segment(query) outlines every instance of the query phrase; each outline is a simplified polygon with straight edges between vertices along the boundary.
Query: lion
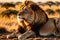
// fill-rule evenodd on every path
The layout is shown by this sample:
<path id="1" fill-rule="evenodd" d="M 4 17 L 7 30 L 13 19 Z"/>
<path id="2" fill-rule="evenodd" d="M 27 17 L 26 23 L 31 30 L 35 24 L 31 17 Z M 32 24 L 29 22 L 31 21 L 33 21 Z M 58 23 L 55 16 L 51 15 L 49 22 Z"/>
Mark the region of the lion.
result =
<path id="1" fill-rule="evenodd" d="M 18 23 L 20 27 L 19 27 L 19 29 L 18 29 L 20 33 L 24 34 L 25 32 L 27 32 L 27 31 L 33 31 L 36 35 L 39 35 L 39 30 L 43 24 L 45 24 L 48 21 L 48 18 L 45 12 L 44 12 L 44 10 L 42 10 L 42 8 L 39 7 L 37 4 L 31 1 L 26 1 L 21 5 L 22 6 L 20 12 L 18 13 L 17 18 L 18 19 Z M 23 5 L 23 6 L 22 5 Z"/>
<path id="2" fill-rule="evenodd" d="M 56 21 L 55 19 L 49 19 L 44 10 L 41 8 L 35 3 L 31 1 L 26 1 L 22 3 L 20 7 L 21 8 L 17 16 L 18 26 L 18 31 L 14 33 L 19 33 L 20 32 L 19 36 L 18 34 L 18 39 L 21 40 L 25 40 L 27 38 L 32 36 L 35 37 L 42 36 L 40 35 L 47 36 L 53 34 L 55 34 L 54 31 L 55 33 L 57 28 L 56 25 L 60 26 L 59 25 L 59 24 L 60 23 L 56 24 L 55 20 Z M 8 34 L 8 36 L 7 39 L 9 36 Z"/>
<path id="3" fill-rule="evenodd" d="M 43 26 L 44 24 L 48 24 L 48 27 L 49 25 L 48 23 L 51 21 L 48 21 L 48 18 L 44 10 L 41 8 L 35 3 L 31 1 L 26 1 L 22 3 L 20 8 L 21 8 L 17 16 L 17 20 L 19 25 L 17 33 L 18 32 L 20 32 L 22 34 L 18 36 L 18 39 L 24 40 L 32 35 L 35 37 L 40 36 L 41 33 L 39 32 L 41 28 L 45 27 Z M 54 23 L 53 25 L 54 30 L 55 28 Z M 52 24 L 52 23 L 51 22 L 51 24 Z M 50 26 L 50 27 L 51 27 L 52 26 Z M 49 28 L 49 30 L 50 30 L 50 29 Z M 53 30 L 53 29 L 52 28 L 52 30 Z"/>

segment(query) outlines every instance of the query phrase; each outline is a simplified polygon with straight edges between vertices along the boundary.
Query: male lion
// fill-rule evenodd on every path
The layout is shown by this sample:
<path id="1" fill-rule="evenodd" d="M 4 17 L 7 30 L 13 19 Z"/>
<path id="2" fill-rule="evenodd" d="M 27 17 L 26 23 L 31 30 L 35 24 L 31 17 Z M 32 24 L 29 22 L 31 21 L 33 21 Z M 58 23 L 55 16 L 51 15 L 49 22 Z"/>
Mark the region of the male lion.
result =
<path id="1" fill-rule="evenodd" d="M 36 35 L 39 35 L 39 30 L 43 24 L 45 24 L 47 22 L 48 18 L 45 12 L 35 3 L 31 1 L 25 1 L 21 6 L 21 10 L 18 14 L 17 19 L 18 17 L 18 22 L 20 26 L 18 30 L 19 30 L 19 32 L 24 34 L 26 31 L 28 35 L 28 33 L 27 31 L 34 31 L 32 32 L 36 33 Z M 22 5 L 23 5 L 23 6 L 22 7 Z M 26 35 L 25 34 L 25 36 L 26 36 Z"/>
<path id="2" fill-rule="evenodd" d="M 48 19 L 47 15 L 46 14 L 42 9 L 43 8 L 41 8 L 35 3 L 31 1 L 24 1 L 26 2 L 22 3 L 20 9 L 21 7 L 20 11 L 17 16 L 19 27 L 18 28 L 18 32 L 20 32 L 22 34 L 18 36 L 18 39 L 20 40 L 24 40 L 29 37 L 33 35 L 40 36 L 38 35 L 43 35 L 44 36 L 49 35 L 56 31 L 56 24 L 54 19 Z"/>
<path id="3" fill-rule="evenodd" d="M 45 12 L 42 10 L 43 9 L 38 6 L 37 4 L 31 1 L 25 1 L 24 3 L 21 4 L 21 7 L 20 7 L 21 9 L 20 9 L 20 12 L 18 13 L 17 18 L 18 20 L 19 27 L 18 30 L 22 35 L 19 36 L 18 39 L 21 39 L 24 40 L 29 37 L 29 36 L 34 35 L 36 34 L 36 36 L 39 36 L 42 32 L 39 34 L 40 29 L 43 27 L 43 25 L 47 23 L 48 24 L 47 20 L 48 21 L 48 18 Z M 54 24 L 53 24 L 53 27 L 55 29 Z M 48 26 L 49 26 L 49 25 Z M 51 26 L 50 26 L 51 27 Z M 50 29 L 49 29 L 50 30 Z M 53 30 L 53 29 L 52 29 Z M 43 31 L 43 30 L 42 30 Z"/>

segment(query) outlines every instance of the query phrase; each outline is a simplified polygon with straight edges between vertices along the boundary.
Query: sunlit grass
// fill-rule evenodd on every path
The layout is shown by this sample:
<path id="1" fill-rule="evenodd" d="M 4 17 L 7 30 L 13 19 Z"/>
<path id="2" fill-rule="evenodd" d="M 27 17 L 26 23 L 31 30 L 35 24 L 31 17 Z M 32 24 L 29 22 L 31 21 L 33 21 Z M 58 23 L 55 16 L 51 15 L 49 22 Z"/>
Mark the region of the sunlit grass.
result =
<path id="1" fill-rule="evenodd" d="M 18 18 L 14 17 L 14 14 L 13 16 L 12 14 L 10 18 L 4 17 L 0 17 L 0 27 L 4 27 L 5 28 L 9 31 L 14 30 L 12 29 L 17 29 L 18 25 L 17 23 L 17 19 Z"/>

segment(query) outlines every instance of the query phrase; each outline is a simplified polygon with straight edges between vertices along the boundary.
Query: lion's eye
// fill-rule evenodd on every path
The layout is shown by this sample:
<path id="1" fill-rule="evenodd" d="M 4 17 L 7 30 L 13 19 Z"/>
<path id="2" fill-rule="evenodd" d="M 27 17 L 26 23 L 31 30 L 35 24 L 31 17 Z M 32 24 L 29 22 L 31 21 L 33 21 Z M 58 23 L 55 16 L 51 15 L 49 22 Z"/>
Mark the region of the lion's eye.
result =
<path id="1" fill-rule="evenodd" d="M 19 17 L 21 14 L 18 14 Z"/>
<path id="2" fill-rule="evenodd" d="M 26 9 L 25 8 L 24 13 L 28 13 L 28 10 Z"/>
<path id="3" fill-rule="evenodd" d="M 26 11 L 21 12 L 25 14 L 29 12 L 25 10 Z"/>

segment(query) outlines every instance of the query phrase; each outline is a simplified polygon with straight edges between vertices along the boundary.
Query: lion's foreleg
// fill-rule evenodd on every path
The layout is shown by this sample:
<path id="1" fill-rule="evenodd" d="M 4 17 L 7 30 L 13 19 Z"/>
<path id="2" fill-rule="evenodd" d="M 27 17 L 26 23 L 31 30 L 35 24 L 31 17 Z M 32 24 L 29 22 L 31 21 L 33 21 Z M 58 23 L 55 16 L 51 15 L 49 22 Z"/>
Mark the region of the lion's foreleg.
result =
<path id="1" fill-rule="evenodd" d="M 26 29 L 28 30 L 24 33 L 23 34 L 18 36 L 18 39 L 25 40 L 26 38 L 31 37 L 31 36 L 33 37 L 34 36 L 35 37 L 35 33 L 31 30 L 31 27 L 27 21 L 24 20 L 24 23 L 26 25 Z M 21 22 L 21 24 L 24 24 Z M 33 35 L 33 36 L 32 36 Z"/>

